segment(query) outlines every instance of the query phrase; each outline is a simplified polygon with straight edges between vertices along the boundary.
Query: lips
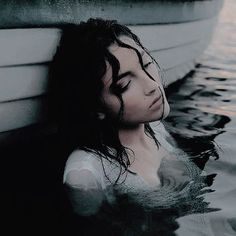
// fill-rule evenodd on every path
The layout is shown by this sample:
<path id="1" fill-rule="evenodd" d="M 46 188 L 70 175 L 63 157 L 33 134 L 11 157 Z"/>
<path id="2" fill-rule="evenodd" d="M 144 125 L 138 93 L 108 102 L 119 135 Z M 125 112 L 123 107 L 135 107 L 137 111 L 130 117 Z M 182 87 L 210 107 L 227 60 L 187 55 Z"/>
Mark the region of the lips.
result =
<path id="1" fill-rule="evenodd" d="M 159 98 L 154 99 L 150 106 L 148 107 L 150 108 L 157 102 L 160 100 L 161 96 L 157 97 Z"/>

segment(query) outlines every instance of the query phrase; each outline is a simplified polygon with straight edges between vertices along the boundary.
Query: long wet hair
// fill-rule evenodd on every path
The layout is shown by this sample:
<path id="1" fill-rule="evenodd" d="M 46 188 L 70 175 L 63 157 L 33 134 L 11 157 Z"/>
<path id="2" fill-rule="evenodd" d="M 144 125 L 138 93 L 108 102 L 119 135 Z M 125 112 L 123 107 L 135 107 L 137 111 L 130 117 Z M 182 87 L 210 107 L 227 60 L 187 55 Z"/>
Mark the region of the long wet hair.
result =
<path id="1" fill-rule="evenodd" d="M 157 63 L 142 45 L 139 39 L 130 29 L 114 20 L 105 20 L 98 18 L 94 19 L 90 19 L 86 22 L 82 22 L 78 25 L 70 24 L 63 26 L 61 38 L 49 70 L 49 102 L 50 118 L 57 122 L 61 148 L 63 146 L 66 157 L 75 149 L 79 149 L 95 153 L 102 161 L 103 158 L 120 165 L 120 171 L 115 183 L 116 185 L 121 174 L 128 171 L 135 174 L 127 169 L 131 164 L 127 153 L 128 149 L 121 144 L 118 133 L 119 130 L 118 125 L 122 119 L 124 107 L 121 93 L 116 85 L 120 65 L 116 57 L 109 52 L 108 47 L 115 42 L 121 47 L 129 48 L 136 51 L 142 68 L 149 77 L 154 80 L 150 74 L 145 70 L 140 53 L 137 49 L 120 41 L 119 36 L 127 36 L 134 40 L 136 44 L 145 50 L 156 63 L 159 69 L 160 68 Z M 120 101 L 120 108 L 118 116 L 115 119 L 106 114 L 105 120 L 100 120 L 97 113 L 105 111 L 101 96 L 104 85 L 102 79 L 107 70 L 106 61 L 108 61 L 112 68 L 112 83 L 111 87 L 112 91 Z M 145 133 L 153 138 L 158 148 L 159 144 L 154 132 L 147 122 L 145 125 Z M 104 172 L 107 177 L 105 170 L 103 165 Z"/>

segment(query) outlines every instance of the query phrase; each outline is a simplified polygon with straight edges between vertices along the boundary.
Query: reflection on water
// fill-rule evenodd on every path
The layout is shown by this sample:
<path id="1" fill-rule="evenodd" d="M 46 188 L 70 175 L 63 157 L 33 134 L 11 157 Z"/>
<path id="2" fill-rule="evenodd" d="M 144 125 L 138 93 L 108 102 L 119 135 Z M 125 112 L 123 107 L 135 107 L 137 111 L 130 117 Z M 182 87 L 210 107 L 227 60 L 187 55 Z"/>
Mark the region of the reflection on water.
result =
<path id="1" fill-rule="evenodd" d="M 179 220 L 180 227 L 175 233 L 178 235 L 187 235 L 190 229 L 194 230 L 193 235 L 236 235 L 236 209 L 235 205 L 236 197 L 236 189 L 235 185 L 236 177 L 236 141 L 236 98 L 235 94 L 236 84 L 236 18 L 234 13 L 236 10 L 236 2 L 232 0 L 226 0 L 215 35 L 214 40 L 201 59 L 194 72 L 179 87 L 175 86 L 171 88 L 173 92 L 169 97 L 172 110 L 167 122 L 168 128 L 177 141 L 179 147 L 184 150 L 197 165 L 200 169 L 204 170 L 208 173 L 217 173 L 213 186 L 215 193 L 205 194 L 205 200 L 210 202 L 210 205 L 222 210 L 206 214 L 200 214 L 197 216 L 184 217 Z M 202 230 L 198 228 L 199 226 L 197 218 L 201 216 L 205 218 L 205 224 L 201 224 Z"/>

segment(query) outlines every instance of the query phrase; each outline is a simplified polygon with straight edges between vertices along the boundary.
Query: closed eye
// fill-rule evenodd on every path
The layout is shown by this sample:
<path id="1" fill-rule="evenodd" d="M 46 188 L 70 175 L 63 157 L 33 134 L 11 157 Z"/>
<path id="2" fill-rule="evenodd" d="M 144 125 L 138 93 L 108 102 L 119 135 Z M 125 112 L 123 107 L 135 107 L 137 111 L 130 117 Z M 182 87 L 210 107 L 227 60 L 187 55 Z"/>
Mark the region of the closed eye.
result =
<path id="1" fill-rule="evenodd" d="M 131 80 L 129 82 L 124 85 L 125 84 L 119 83 L 121 84 L 116 84 L 115 87 L 115 91 L 119 93 L 122 93 L 126 91 L 129 87 Z"/>
<path id="2" fill-rule="evenodd" d="M 153 61 L 152 61 L 148 62 L 148 63 L 144 65 L 144 68 L 147 68 L 151 63 L 152 65 Z"/>

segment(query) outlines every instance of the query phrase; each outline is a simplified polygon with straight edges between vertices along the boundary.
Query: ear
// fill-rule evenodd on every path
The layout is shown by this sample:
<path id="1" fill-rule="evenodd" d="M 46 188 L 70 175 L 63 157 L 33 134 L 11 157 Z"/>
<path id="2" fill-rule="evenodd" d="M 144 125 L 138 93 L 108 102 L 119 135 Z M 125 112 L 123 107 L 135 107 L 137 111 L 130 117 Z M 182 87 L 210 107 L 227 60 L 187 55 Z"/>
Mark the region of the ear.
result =
<path id="1" fill-rule="evenodd" d="M 104 120 L 105 118 L 105 114 L 101 112 L 99 112 L 97 113 L 98 117 L 99 120 Z"/>

